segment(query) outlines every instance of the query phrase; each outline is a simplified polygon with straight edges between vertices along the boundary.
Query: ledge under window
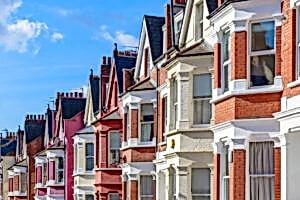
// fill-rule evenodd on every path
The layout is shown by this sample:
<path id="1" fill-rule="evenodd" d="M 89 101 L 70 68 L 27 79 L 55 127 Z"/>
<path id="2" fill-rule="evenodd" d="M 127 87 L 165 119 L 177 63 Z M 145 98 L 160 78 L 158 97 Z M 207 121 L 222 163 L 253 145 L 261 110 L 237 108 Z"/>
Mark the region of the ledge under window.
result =
<path id="1" fill-rule="evenodd" d="M 293 88 L 299 86 L 300 86 L 300 78 L 298 78 L 298 80 L 288 83 L 287 86 L 289 88 Z"/>

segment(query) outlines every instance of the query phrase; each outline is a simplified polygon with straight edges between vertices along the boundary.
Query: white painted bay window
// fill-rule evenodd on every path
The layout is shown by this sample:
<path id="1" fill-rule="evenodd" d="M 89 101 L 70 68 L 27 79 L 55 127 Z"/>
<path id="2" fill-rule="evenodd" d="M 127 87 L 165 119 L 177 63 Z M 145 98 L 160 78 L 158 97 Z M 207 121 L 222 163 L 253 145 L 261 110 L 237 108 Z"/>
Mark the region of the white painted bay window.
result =
<path id="1" fill-rule="evenodd" d="M 274 181 L 275 177 L 274 170 L 274 156 L 273 152 L 274 144 L 273 142 L 251 142 L 249 145 L 249 165 L 250 187 L 250 200 L 275 200 Z"/>
<path id="2" fill-rule="evenodd" d="M 120 150 L 121 144 L 120 133 L 118 132 L 110 132 L 109 135 L 109 164 L 114 165 L 116 165 L 120 163 Z"/>
<path id="3" fill-rule="evenodd" d="M 274 85 L 275 67 L 275 21 L 263 21 L 251 23 L 251 31 L 250 36 L 251 34 L 250 61 L 250 87 L 258 86 Z"/>
<path id="4" fill-rule="evenodd" d="M 140 178 L 140 200 L 152 200 L 154 196 L 153 191 L 153 186 L 152 179 L 153 181 L 152 175 L 141 175 Z"/>
<path id="5" fill-rule="evenodd" d="M 140 141 L 143 142 L 151 142 L 154 135 L 153 125 L 154 123 L 154 111 L 153 104 L 142 104 L 141 107 L 141 118 L 140 122 L 141 128 Z"/>
<path id="6" fill-rule="evenodd" d="M 20 192 L 22 193 L 26 193 L 26 192 L 27 188 L 26 190 L 27 184 L 27 177 L 26 173 L 22 172 L 20 174 Z"/>
<path id="7" fill-rule="evenodd" d="M 230 32 L 231 31 L 227 30 L 223 32 L 222 41 L 222 71 L 221 69 L 222 77 L 222 82 L 221 80 L 223 92 L 225 92 L 229 90 L 229 84 L 231 77 L 230 72 L 231 74 L 231 68 L 230 49 Z"/>
<path id="8" fill-rule="evenodd" d="M 229 169 L 229 155 L 230 157 L 229 145 L 227 145 L 223 144 L 223 147 L 221 157 L 221 177 L 222 175 L 221 184 L 222 184 L 221 188 L 222 192 L 221 191 L 222 199 L 225 200 L 229 200 L 230 198 L 230 189 L 229 182 L 230 178 Z"/>
<path id="9" fill-rule="evenodd" d="M 194 111 L 193 116 L 195 125 L 200 124 L 210 124 L 211 116 L 211 103 L 210 105 L 212 87 L 210 86 L 212 85 L 211 80 L 211 75 L 209 74 L 201 74 L 197 75 L 193 75 L 193 97 Z"/>
<path id="10" fill-rule="evenodd" d="M 172 130 L 176 129 L 178 121 L 178 82 L 176 78 L 174 76 L 170 81 L 171 102 L 170 109 L 171 116 L 170 130 Z"/>
<path id="11" fill-rule="evenodd" d="M 86 171 L 93 171 L 94 167 L 94 144 L 92 143 L 86 143 L 85 146 L 85 151 L 86 167 Z"/>
<path id="12" fill-rule="evenodd" d="M 192 196 L 192 200 L 208 200 L 212 199 L 210 197 L 210 169 L 206 168 L 193 168 L 192 171 L 192 181 L 191 188 Z"/>
<path id="13" fill-rule="evenodd" d="M 62 157 L 58 157 L 56 161 L 56 183 L 63 183 L 64 181 L 64 158 Z"/>

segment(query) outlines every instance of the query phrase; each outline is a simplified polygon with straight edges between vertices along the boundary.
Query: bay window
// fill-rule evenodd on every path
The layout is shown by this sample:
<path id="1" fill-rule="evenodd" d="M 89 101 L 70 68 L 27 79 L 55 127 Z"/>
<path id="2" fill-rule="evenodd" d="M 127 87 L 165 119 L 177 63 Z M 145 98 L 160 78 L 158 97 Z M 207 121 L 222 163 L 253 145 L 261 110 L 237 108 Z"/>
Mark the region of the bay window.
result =
<path id="1" fill-rule="evenodd" d="M 230 51 L 230 31 L 228 30 L 223 32 L 222 43 L 222 71 L 221 69 L 222 75 L 222 86 L 223 92 L 225 92 L 229 90 L 229 83 L 231 78 L 230 74 L 231 70 L 231 66 Z"/>
<path id="2" fill-rule="evenodd" d="M 154 196 L 153 191 L 152 175 L 141 175 L 140 178 L 140 200 L 152 200 Z"/>
<path id="3" fill-rule="evenodd" d="M 210 124 L 211 114 L 211 103 L 210 105 L 211 93 L 212 89 L 211 84 L 211 78 L 210 74 L 200 74 L 198 75 L 194 75 L 193 78 L 193 96 L 194 112 L 193 116 L 194 120 L 194 124 Z"/>
<path id="4" fill-rule="evenodd" d="M 121 144 L 120 133 L 118 132 L 113 132 L 109 133 L 109 164 L 114 165 L 116 165 L 120 163 L 120 150 Z"/>
<path id="5" fill-rule="evenodd" d="M 45 186 L 47 182 L 48 176 L 47 177 L 48 173 L 48 166 L 46 161 L 44 164 L 43 162 L 43 173 L 42 184 Z"/>
<path id="6" fill-rule="evenodd" d="M 178 83 L 176 78 L 174 77 L 170 80 L 171 96 L 171 106 L 170 108 L 172 115 L 170 116 L 172 120 L 171 119 L 170 128 L 171 130 L 176 129 L 177 125 L 178 117 Z"/>
<path id="7" fill-rule="evenodd" d="M 142 104 L 141 107 L 141 118 L 140 122 L 141 126 L 141 130 L 140 141 L 143 142 L 147 142 L 152 141 L 152 139 L 154 135 L 153 129 L 154 119 L 154 113 L 153 104 Z"/>
<path id="8" fill-rule="evenodd" d="M 90 194 L 86 194 L 88 195 L 85 195 L 85 200 L 94 200 L 94 195 Z"/>
<path id="9" fill-rule="evenodd" d="M 273 153 L 274 143 L 272 142 L 250 142 L 249 147 L 249 165 L 250 187 L 250 200 L 274 200 L 274 193 L 275 195 L 274 186 L 274 180 L 275 176 L 274 171 L 274 157 Z"/>
<path id="10" fill-rule="evenodd" d="M 192 200 L 210 200 L 210 169 L 204 168 L 195 168 L 193 169 L 192 170 L 192 181 L 191 188 L 192 196 Z"/>
<path id="11" fill-rule="evenodd" d="M 56 176 L 56 183 L 63 183 L 64 181 L 64 161 L 63 157 L 59 157 L 57 158 L 56 167 L 57 171 Z"/>
<path id="12" fill-rule="evenodd" d="M 251 24 L 251 40 L 250 45 L 251 43 L 250 54 L 250 86 L 261 86 L 272 85 L 274 84 L 275 68 L 275 21 L 263 21 L 261 22 L 256 22 Z"/>
<path id="13" fill-rule="evenodd" d="M 85 146 L 85 151 L 86 167 L 86 171 L 92 171 L 94 168 L 94 144 L 92 143 L 86 143 Z"/>

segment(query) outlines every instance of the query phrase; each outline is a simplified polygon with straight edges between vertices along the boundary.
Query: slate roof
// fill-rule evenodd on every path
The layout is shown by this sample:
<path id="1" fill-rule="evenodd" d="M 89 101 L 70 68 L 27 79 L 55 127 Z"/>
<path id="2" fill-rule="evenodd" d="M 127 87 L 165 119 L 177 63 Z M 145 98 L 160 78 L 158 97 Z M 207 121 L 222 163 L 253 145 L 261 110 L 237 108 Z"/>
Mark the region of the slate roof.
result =
<path id="1" fill-rule="evenodd" d="M 65 119 L 70 119 L 80 112 L 84 110 L 85 110 L 86 99 L 84 98 L 64 98 L 64 96 L 61 100 L 62 118 Z"/>
<path id="2" fill-rule="evenodd" d="M 117 74 L 116 72 L 118 82 L 119 94 L 123 93 L 123 69 L 131 69 L 135 67 L 136 61 L 136 57 L 131 57 L 133 56 L 127 57 L 129 56 L 115 55 L 114 58 L 116 70 Z"/>
<path id="3" fill-rule="evenodd" d="M 146 15 L 144 16 L 148 32 L 148 36 L 150 41 L 150 44 L 152 59 L 154 61 L 159 57 L 162 55 L 163 49 L 163 34 L 162 27 L 165 23 L 165 19 L 166 18 L 162 17 L 151 16 Z"/>
<path id="4" fill-rule="evenodd" d="M 38 137 L 41 136 L 43 136 L 45 132 L 45 120 L 26 120 L 25 123 L 25 127 L 26 143 L 28 143 L 32 141 Z"/>
<path id="5" fill-rule="evenodd" d="M 14 152 L 16 151 L 17 141 L 16 139 L 12 140 L 4 139 L 2 139 L 1 144 L 2 142 L 1 149 L 1 156 L 4 156 L 10 153 L 10 152 Z"/>
<path id="6" fill-rule="evenodd" d="M 99 106 L 100 90 L 100 78 L 97 76 L 95 76 L 91 75 L 90 78 L 90 83 L 91 93 L 93 105 L 93 111 L 96 112 L 100 110 Z"/>

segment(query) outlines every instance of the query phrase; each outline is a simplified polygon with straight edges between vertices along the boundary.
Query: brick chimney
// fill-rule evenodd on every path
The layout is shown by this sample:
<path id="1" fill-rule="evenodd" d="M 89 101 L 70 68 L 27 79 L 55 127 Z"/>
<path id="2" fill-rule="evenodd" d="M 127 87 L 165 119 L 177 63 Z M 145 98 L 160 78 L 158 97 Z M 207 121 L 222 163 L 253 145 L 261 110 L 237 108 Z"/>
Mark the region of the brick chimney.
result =
<path id="1" fill-rule="evenodd" d="M 171 16 L 171 7 L 168 3 L 165 7 L 165 24 L 167 37 L 166 35 L 166 41 L 163 41 L 166 43 L 165 47 L 166 45 L 166 50 L 169 50 L 172 46 L 172 33 Z"/>
<path id="2" fill-rule="evenodd" d="M 100 103 L 101 107 L 103 107 L 105 103 L 107 91 L 107 87 L 106 86 L 109 82 L 109 78 L 112 66 L 112 58 L 110 57 L 103 56 L 102 58 L 102 62 L 100 68 L 101 75 L 100 76 L 100 80 L 101 96 Z M 117 53 L 117 51 L 113 53 Z"/>
<path id="3" fill-rule="evenodd" d="M 220 7 L 224 2 L 224 0 L 216 0 L 217 2 L 218 7 Z"/>
<path id="4" fill-rule="evenodd" d="M 187 0 L 173 0 L 174 5 L 178 4 L 185 5 L 187 2 Z"/>

